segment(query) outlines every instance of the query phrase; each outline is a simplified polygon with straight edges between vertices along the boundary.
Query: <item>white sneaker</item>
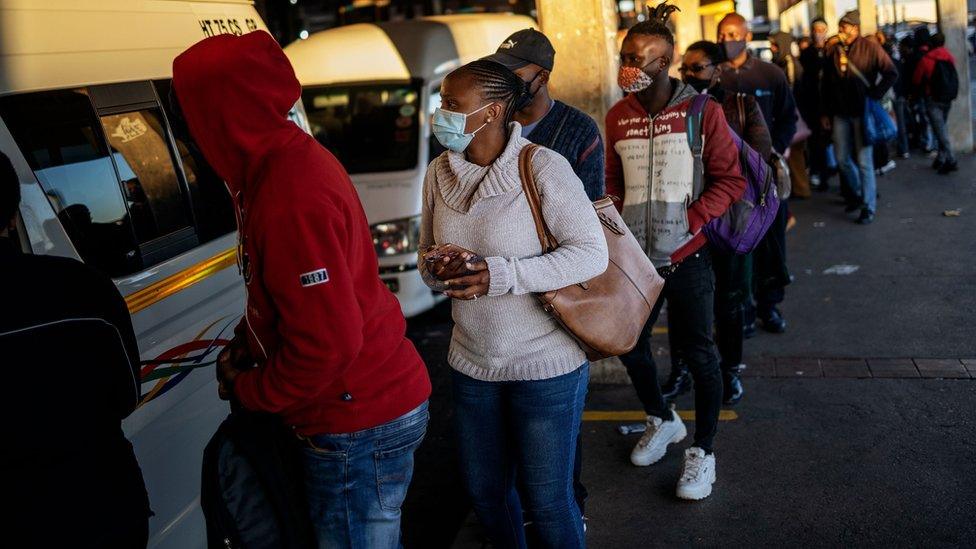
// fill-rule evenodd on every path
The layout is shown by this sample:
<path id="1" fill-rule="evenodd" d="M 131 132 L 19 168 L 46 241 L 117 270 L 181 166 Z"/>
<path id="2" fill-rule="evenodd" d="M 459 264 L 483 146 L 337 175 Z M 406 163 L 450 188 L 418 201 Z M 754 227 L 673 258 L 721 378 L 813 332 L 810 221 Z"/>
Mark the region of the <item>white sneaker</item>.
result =
<path id="1" fill-rule="evenodd" d="M 700 500 L 709 496 L 712 491 L 712 486 L 716 479 L 716 462 L 714 453 L 706 455 L 705 451 L 697 447 L 690 447 L 685 452 L 685 459 L 681 476 L 678 482 L 676 492 L 677 498 L 692 500 Z"/>
<path id="2" fill-rule="evenodd" d="M 654 416 L 648 416 L 646 430 L 631 453 L 631 462 L 637 466 L 648 466 L 662 459 L 666 453 L 668 444 L 680 442 L 688 434 L 683 422 L 674 410 L 670 410 L 673 420 L 666 421 Z"/>
<path id="3" fill-rule="evenodd" d="M 889 160 L 886 164 L 879 169 L 880 175 L 884 175 L 893 170 L 898 166 L 894 160 Z"/>

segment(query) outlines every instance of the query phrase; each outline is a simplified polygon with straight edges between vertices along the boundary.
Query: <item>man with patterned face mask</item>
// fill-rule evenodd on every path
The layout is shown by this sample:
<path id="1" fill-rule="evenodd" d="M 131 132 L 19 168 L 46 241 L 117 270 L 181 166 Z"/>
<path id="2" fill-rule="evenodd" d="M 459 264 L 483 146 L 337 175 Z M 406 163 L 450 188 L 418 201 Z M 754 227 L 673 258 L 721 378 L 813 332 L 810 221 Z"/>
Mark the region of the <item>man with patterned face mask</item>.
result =
<path id="1" fill-rule="evenodd" d="M 661 3 L 647 20 L 631 28 L 621 46 L 619 84 L 629 95 L 614 106 L 607 115 L 606 183 L 608 194 L 621 198 L 617 205 L 629 227 L 665 280 L 665 287 L 634 349 L 621 357 L 647 415 L 647 429 L 630 456 L 633 464 L 647 467 L 663 458 L 669 445 L 683 440 L 687 432 L 682 420 L 667 406 L 659 384 L 649 337 L 666 298 L 673 345 L 671 352 L 684 356 L 695 383 L 696 424 L 693 446 L 685 451 L 684 467 L 676 489 L 679 498 L 699 500 L 710 495 L 715 478 L 715 459 L 712 446 L 723 395 L 722 380 L 712 333 L 714 289 L 714 277 L 703 225 L 725 212 L 746 190 L 734 145 L 721 106 L 689 85 L 667 76 L 667 69 L 674 55 L 674 37 L 664 23 L 673 7 Z M 693 105 L 700 110 L 700 132 L 690 139 L 686 122 Z M 691 150 L 692 139 L 704 139 L 700 159 Z"/>

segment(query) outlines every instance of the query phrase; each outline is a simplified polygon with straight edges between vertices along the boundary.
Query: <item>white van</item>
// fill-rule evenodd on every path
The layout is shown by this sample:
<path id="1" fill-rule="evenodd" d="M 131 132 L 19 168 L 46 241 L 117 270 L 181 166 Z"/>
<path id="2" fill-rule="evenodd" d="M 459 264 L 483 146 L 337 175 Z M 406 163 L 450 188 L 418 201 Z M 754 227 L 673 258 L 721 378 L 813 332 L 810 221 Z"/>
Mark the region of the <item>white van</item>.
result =
<path id="1" fill-rule="evenodd" d="M 415 20 L 373 24 L 359 24 L 322 31 L 284 48 L 303 87 L 302 98 L 312 134 L 341 160 L 355 184 L 369 220 L 380 265 L 380 276 L 398 297 L 404 314 L 409 317 L 426 311 L 444 298 L 424 285 L 416 268 L 423 178 L 429 162 L 444 150 L 430 132 L 429 117 L 440 104 L 439 89 L 444 76 L 456 67 L 494 52 L 509 35 L 519 30 L 536 26 L 532 18 L 507 14 L 431 16 Z"/>
<path id="2" fill-rule="evenodd" d="M 243 312 L 244 291 L 236 266 L 235 218 L 227 191 L 172 113 L 168 103 L 172 61 L 183 49 L 208 36 L 221 33 L 241 34 L 266 27 L 249 1 L 103 0 L 0 0 L 0 148 L 12 161 L 20 179 L 23 198 L 17 235 L 25 252 L 78 258 L 112 276 L 130 311 L 142 359 L 194 357 L 221 344 Z M 188 548 L 206 546 L 205 526 L 199 503 L 201 462 L 204 446 L 230 409 L 218 399 L 213 367 L 202 369 L 167 364 L 142 368 L 142 402 L 122 426 L 133 444 L 146 481 L 154 516 L 150 524 L 150 547 Z"/>

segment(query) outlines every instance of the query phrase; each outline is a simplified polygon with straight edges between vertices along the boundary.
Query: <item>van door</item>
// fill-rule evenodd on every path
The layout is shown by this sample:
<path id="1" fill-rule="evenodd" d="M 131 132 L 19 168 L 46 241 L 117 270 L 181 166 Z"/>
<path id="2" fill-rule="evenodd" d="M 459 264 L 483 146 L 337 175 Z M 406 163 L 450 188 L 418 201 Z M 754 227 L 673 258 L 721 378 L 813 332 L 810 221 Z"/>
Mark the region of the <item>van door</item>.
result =
<path id="1" fill-rule="evenodd" d="M 67 234 L 78 258 L 113 277 L 128 306 L 143 360 L 173 360 L 177 363 L 144 363 L 142 370 L 140 406 L 123 424 L 139 459 L 155 515 L 150 523 L 151 547 L 202 547 L 205 543 L 205 527 L 199 507 L 200 463 L 204 446 L 229 409 L 218 398 L 211 362 L 243 312 L 243 288 L 235 268 L 234 212 L 222 181 L 208 166 L 168 103 L 169 81 L 141 82 L 18 94 L 0 98 L 0 114 L 50 206 L 50 215 L 39 224 L 44 232 Z M 28 235 L 30 243 L 45 241 L 38 235 Z"/>

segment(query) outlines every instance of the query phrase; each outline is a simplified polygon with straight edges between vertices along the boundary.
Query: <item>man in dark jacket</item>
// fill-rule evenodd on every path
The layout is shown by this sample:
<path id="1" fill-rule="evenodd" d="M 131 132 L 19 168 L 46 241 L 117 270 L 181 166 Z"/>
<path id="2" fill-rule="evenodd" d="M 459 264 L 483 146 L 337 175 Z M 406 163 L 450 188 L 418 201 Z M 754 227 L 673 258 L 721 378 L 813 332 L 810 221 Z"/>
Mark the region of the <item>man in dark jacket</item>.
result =
<path id="1" fill-rule="evenodd" d="M 839 26 L 840 34 L 828 44 L 822 89 L 822 124 L 825 129 L 831 129 L 840 169 L 847 171 L 846 176 L 860 203 L 851 203 L 848 210 L 853 211 L 859 207 L 861 211 L 858 223 L 867 224 L 873 222 L 877 209 L 876 181 L 872 145 L 865 142 L 863 134 L 863 120 L 866 98 L 880 100 L 896 80 L 899 75 L 892 60 L 878 43 L 860 36 L 860 17 L 857 9 L 846 13 L 841 19 Z M 857 166 L 857 170 L 852 169 L 852 158 Z"/>
<path id="2" fill-rule="evenodd" d="M 424 363 L 405 335 L 405 322 L 397 300 L 378 277 L 378 263 L 365 213 L 347 173 L 333 155 L 286 117 L 302 90 L 287 57 L 269 33 L 258 31 L 241 36 L 221 35 L 204 39 L 177 57 L 173 66 L 173 88 L 189 129 L 207 160 L 225 181 L 237 206 L 240 244 L 239 254 L 247 295 L 246 312 L 233 340 L 218 359 L 221 397 L 236 399 L 245 409 L 277 414 L 305 440 L 306 488 L 312 518 L 321 546 L 393 548 L 400 543 L 400 509 L 412 476 L 413 454 L 425 434 L 430 383 Z"/>
<path id="3" fill-rule="evenodd" d="M 798 97 L 798 107 L 801 115 L 812 133 L 808 141 L 808 155 L 812 188 L 823 191 L 829 189 L 829 180 L 835 171 L 829 166 L 827 149 L 832 142 L 832 135 L 821 128 L 821 113 L 820 96 L 828 28 L 826 21 L 821 17 L 816 17 L 811 24 L 812 45 L 801 52 L 799 61 L 802 67 Z"/>
<path id="4" fill-rule="evenodd" d="M 746 46 L 752 35 L 744 18 L 735 12 L 721 19 L 718 28 L 718 40 L 728 60 L 720 77 L 722 86 L 728 94 L 743 93 L 755 96 L 770 132 L 774 152 L 782 156 L 789 148 L 796 130 L 796 106 L 791 87 L 783 71 L 774 65 L 756 58 L 747 51 Z M 753 254 L 753 285 L 755 292 L 755 308 L 750 302 L 747 306 L 746 329 L 750 332 L 754 331 L 754 318 L 758 318 L 765 330 L 774 333 L 784 333 L 787 324 L 777 306 L 785 299 L 785 287 L 790 281 L 786 265 L 785 235 L 787 220 L 787 202 L 782 200 L 776 219 Z"/>
<path id="5" fill-rule="evenodd" d="M 558 152 L 569 161 L 575 173 L 579 177 L 590 200 L 596 200 L 604 196 L 605 159 L 603 142 L 596 122 L 584 112 L 551 98 L 547 84 L 554 66 L 555 51 L 549 39 L 542 33 L 533 29 L 526 29 L 510 35 L 488 59 L 502 64 L 520 76 L 526 83 L 527 93 L 513 119 L 522 125 L 522 136 L 533 142 Z"/>
<path id="6" fill-rule="evenodd" d="M 126 304 L 108 277 L 73 259 L 24 253 L 12 233 L 20 198 L 20 183 L 8 157 L 0 153 L 0 300 L 4 314 L 0 316 L 0 357 L 5 375 L 1 393 L 4 451 L 0 464 L 8 510 L 6 536 L 21 545 L 57 547 L 145 547 L 148 539 L 149 505 L 142 474 L 132 449 L 120 425 L 139 403 L 139 353 Z"/>

